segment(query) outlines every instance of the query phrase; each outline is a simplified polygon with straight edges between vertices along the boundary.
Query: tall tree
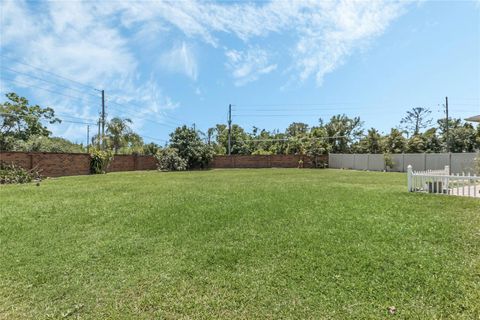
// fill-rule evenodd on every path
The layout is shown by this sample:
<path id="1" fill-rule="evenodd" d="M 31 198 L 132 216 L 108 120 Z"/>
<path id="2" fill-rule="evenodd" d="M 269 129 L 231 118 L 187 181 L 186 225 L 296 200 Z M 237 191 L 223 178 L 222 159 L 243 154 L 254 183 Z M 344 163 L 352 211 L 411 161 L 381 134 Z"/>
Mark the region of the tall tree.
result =
<path id="1" fill-rule="evenodd" d="M 363 123 L 359 117 L 350 118 L 345 115 L 336 115 L 331 118 L 329 122 L 322 126 L 326 129 L 331 147 L 331 152 L 336 153 L 346 153 L 350 152 L 351 144 L 359 140 L 363 133 L 363 128 L 362 130 Z M 321 120 L 320 122 L 321 126 L 322 124 Z"/>
<path id="2" fill-rule="evenodd" d="M 143 154 L 148 155 L 155 155 L 159 152 L 158 151 L 162 149 L 161 146 L 155 143 L 151 142 L 152 143 L 144 144 L 143 147 Z"/>
<path id="3" fill-rule="evenodd" d="M 170 147 L 178 150 L 178 155 L 182 158 L 186 160 L 188 168 L 205 167 L 211 159 L 213 155 L 213 150 L 211 146 L 203 142 L 197 130 L 195 130 L 184 125 L 184 126 L 176 128 L 175 131 L 170 134 Z"/>
<path id="4" fill-rule="evenodd" d="M 435 128 L 431 128 L 429 129 L 423 133 L 423 137 L 425 149 L 424 151 L 430 153 L 442 152 L 444 149 L 442 142 L 437 134 L 437 129 Z"/>
<path id="5" fill-rule="evenodd" d="M 248 144 L 249 136 L 242 127 L 234 123 L 231 128 L 231 147 L 232 145 L 231 154 L 250 154 L 251 152 Z M 220 154 L 226 154 L 228 149 L 228 130 L 226 126 L 222 124 L 216 124 L 217 134 L 216 136 L 218 147 Z"/>
<path id="6" fill-rule="evenodd" d="M 8 100 L 0 104 L 0 149 L 8 150 L 8 142 L 16 139 L 26 141 L 32 136 L 49 136 L 51 133 L 42 122 L 43 121 L 53 124 L 62 122 L 56 117 L 53 109 L 48 107 L 44 108 L 37 105 L 30 105 L 27 99 L 12 92 L 5 94 Z"/>
<path id="7" fill-rule="evenodd" d="M 382 140 L 382 136 L 380 134 L 375 128 L 372 128 L 368 130 L 367 135 L 362 138 L 358 143 L 355 151 L 358 152 L 362 153 L 366 153 L 379 154 L 383 152 Z"/>
<path id="8" fill-rule="evenodd" d="M 393 128 L 388 135 L 384 138 L 383 142 L 384 146 L 383 147 L 385 152 L 390 153 L 401 153 L 405 151 L 407 141 L 403 135 L 402 131 L 396 128 Z"/>
<path id="9" fill-rule="evenodd" d="M 477 142 L 477 130 L 469 123 L 464 123 L 463 125 L 459 125 L 454 127 L 450 130 L 449 137 L 450 142 L 449 143 L 451 152 L 474 152 L 479 146 Z"/>
<path id="10" fill-rule="evenodd" d="M 286 135 L 292 137 L 300 136 L 304 135 L 308 133 L 309 128 L 308 124 L 307 124 L 300 122 L 293 122 L 287 127 L 286 131 Z"/>
<path id="11" fill-rule="evenodd" d="M 106 134 L 110 147 L 115 151 L 113 152 L 118 153 L 119 149 L 128 145 L 132 131 L 129 125 L 133 122 L 127 118 L 123 119 L 116 117 L 110 120 L 107 124 Z"/>
<path id="12" fill-rule="evenodd" d="M 406 116 L 401 119 L 401 124 L 403 124 L 408 132 L 412 132 L 412 135 L 418 135 L 422 129 L 427 128 L 432 122 L 432 118 L 430 117 L 431 111 L 427 108 L 419 107 L 415 107 L 408 111 Z"/>

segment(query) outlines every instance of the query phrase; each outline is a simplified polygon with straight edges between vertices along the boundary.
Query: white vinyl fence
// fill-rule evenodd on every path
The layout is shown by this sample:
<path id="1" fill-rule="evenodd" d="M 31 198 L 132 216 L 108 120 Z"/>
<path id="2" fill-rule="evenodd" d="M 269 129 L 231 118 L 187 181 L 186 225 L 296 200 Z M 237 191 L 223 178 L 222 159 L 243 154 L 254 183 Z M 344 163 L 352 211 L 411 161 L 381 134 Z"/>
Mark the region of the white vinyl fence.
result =
<path id="1" fill-rule="evenodd" d="M 407 168 L 408 182 L 408 190 L 411 192 L 423 192 L 439 194 L 443 194 L 461 196 L 476 197 L 480 198 L 480 176 L 462 173 L 463 174 L 450 174 L 450 169 L 447 165 L 443 170 L 414 171 L 412 166 L 410 164 Z"/>
<path id="2" fill-rule="evenodd" d="M 475 153 L 406 153 L 402 154 L 390 154 L 393 164 L 392 168 L 386 168 L 385 163 L 385 159 L 383 154 L 329 154 L 329 167 L 332 168 L 377 171 L 381 171 L 385 170 L 397 172 L 407 172 L 408 165 L 412 165 L 413 169 L 417 171 L 438 170 L 442 170 L 446 165 L 450 166 L 452 172 L 474 172 L 474 159 L 479 154 Z"/>

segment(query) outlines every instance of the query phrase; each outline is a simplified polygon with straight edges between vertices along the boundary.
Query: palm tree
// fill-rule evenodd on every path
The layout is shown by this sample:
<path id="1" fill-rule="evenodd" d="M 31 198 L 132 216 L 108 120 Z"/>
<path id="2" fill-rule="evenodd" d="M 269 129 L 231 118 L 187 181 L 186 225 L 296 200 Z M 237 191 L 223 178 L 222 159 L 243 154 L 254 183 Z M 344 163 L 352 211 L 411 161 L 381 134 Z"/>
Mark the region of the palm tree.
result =
<path id="1" fill-rule="evenodd" d="M 116 117 L 110 120 L 107 124 L 107 137 L 110 142 L 111 146 L 116 154 L 120 148 L 124 146 L 128 143 L 129 137 L 131 135 L 132 131 L 129 125 L 133 122 L 127 118 L 123 119 Z"/>

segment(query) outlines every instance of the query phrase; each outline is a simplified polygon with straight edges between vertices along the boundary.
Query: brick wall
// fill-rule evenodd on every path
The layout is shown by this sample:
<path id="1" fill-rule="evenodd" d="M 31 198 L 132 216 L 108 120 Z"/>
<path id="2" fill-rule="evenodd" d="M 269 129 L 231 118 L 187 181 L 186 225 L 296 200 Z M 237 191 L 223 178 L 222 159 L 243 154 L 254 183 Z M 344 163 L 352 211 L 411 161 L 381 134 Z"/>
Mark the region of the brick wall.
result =
<path id="1" fill-rule="evenodd" d="M 113 160 L 108 170 L 110 172 L 126 171 L 145 170 L 156 170 L 157 166 L 155 158 L 152 156 L 147 156 L 137 155 L 139 156 L 131 155 L 116 155 Z"/>
<path id="2" fill-rule="evenodd" d="M 89 174 L 90 158 L 89 154 L 73 153 L 43 153 L 37 152 L 33 153 L 17 152 L 0 152 L 0 161 L 8 163 L 13 163 L 26 169 L 30 169 L 35 168 L 39 170 L 43 176 L 48 176 L 53 177 L 73 175 L 80 175 Z"/>
<path id="3" fill-rule="evenodd" d="M 135 169 L 135 163 L 134 156 L 130 155 L 116 155 L 113 160 L 108 169 L 108 172 L 129 171 L 134 171 Z"/>
<path id="4" fill-rule="evenodd" d="M 137 156 L 136 170 L 153 170 L 157 169 L 157 164 L 156 159 L 152 156 Z"/>
<path id="5" fill-rule="evenodd" d="M 310 158 L 306 156 L 294 155 L 233 155 L 229 156 L 215 156 L 211 164 L 210 168 L 271 168 L 275 167 L 288 168 L 295 168 L 299 166 L 299 161 L 303 159 L 303 164 L 304 168 L 309 168 L 314 166 Z M 317 160 L 328 161 L 328 155 L 323 155 Z"/>
<path id="6" fill-rule="evenodd" d="M 41 171 L 42 176 L 51 177 L 78 175 L 85 175 L 90 174 L 90 158 L 89 154 L 75 153 L 44 153 L 34 152 L 30 153 L 22 152 L 0 152 L 0 160 L 9 163 L 13 163 L 26 169 L 36 168 Z M 153 156 L 117 155 L 116 155 L 109 168 L 109 172 L 122 171 L 147 170 L 156 170 L 156 162 Z"/>
<path id="7" fill-rule="evenodd" d="M 52 153 L 0 152 L 0 160 L 9 163 L 13 163 L 27 169 L 36 168 L 40 170 L 42 175 L 48 177 L 52 177 L 78 175 L 86 175 L 90 173 L 90 157 L 88 154 L 74 153 Z M 314 167 L 312 161 L 307 156 L 289 155 L 234 155 L 230 156 L 215 156 L 209 168 L 270 168 L 274 167 L 291 168 L 295 168 L 299 166 L 299 160 L 303 159 L 303 166 L 306 168 Z M 155 157 L 151 156 L 116 155 L 113 160 L 109 168 L 109 172 L 144 170 L 153 170 L 157 169 Z M 320 156 L 321 161 L 328 161 L 328 156 Z"/>

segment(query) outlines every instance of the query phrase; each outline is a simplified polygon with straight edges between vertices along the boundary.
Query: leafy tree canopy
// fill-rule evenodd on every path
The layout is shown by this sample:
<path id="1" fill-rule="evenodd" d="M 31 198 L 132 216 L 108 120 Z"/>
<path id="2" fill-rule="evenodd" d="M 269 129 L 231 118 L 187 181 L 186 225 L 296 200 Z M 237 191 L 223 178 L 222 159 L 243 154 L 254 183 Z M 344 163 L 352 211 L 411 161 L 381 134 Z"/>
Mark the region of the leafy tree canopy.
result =
<path id="1" fill-rule="evenodd" d="M 19 96 L 15 93 L 7 93 L 6 96 L 8 100 L 0 104 L 0 139 L 1 149 L 8 150 L 7 140 L 16 139 L 26 141 L 32 136 L 36 135 L 43 136 L 49 136 L 51 133 L 43 122 L 47 122 L 51 124 L 61 122 L 61 120 L 55 117 L 55 113 L 53 109 L 48 107 L 44 108 L 37 105 L 30 105 L 27 99 Z"/>

